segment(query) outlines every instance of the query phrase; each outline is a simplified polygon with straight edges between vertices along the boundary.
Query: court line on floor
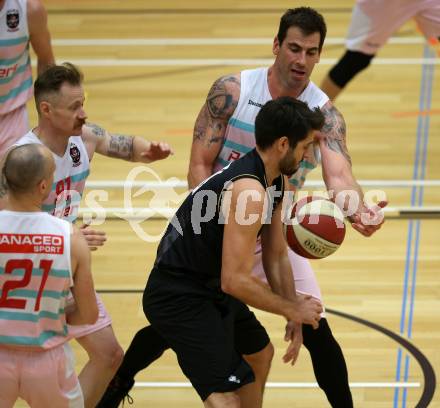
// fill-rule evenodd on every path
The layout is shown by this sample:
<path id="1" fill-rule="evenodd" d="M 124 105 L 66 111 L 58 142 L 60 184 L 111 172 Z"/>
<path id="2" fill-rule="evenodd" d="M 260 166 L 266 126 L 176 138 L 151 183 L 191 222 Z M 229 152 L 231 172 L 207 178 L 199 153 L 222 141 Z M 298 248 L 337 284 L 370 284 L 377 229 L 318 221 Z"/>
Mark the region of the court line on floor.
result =
<path id="1" fill-rule="evenodd" d="M 412 265 L 412 274 L 417 266 L 418 242 L 413 246 L 413 240 L 414 226 L 419 232 L 420 222 L 415 223 L 411 219 L 408 224 L 406 252 L 406 258 L 404 270 L 402 296 L 401 308 L 400 327 L 399 331 L 402 336 L 405 331 L 407 302 L 408 298 L 408 292 L 410 288 L 410 281 L 409 276 Z M 422 129 L 424 122 L 422 117 L 418 117 L 416 136 L 415 151 L 413 163 L 413 180 L 419 180 L 419 170 L 421 159 L 421 148 Z M 425 98 L 427 82 L 427 70 L 428 66 L 423 65 L 420 87 L 419 108 L 421 111 L 425 109 Z M 401 376 L 403 350 L 399 347 L 397 351 L 396 371 L 395 380 L 400 382 Z M 413 186 L 411 192 L 411 206 L 415 206 L 418 190 L 418 186 Z M 398 407 L 400 396 L 400 389 L 396 388 L 394 391 L 393 404 L 394 408 Z M 402 398 L 402 406 L 404 406 L 404 401 L 407 398 Z M 406 358 L 405 364 L 408 368 L 408 362 Z M 412 261 L 412 251 L 414 251 L 414 257 Z M 424 57 L 426 54 L 426 49 L 424 49 Z"/>
<path id="2" fill-rule="evenodd" d="M 409 341 L 401 336 L 382 326 L 362 318 L 326 307 L 326 312 L 359 323 L 383 334 L 400 344 L 404 348 L 412 355 L 418 363 L 423 373 L 424 381 L 422 394 L 419 400 L 414 408 L 426 408 L 431 401 L 435 392 L 436 384 L 436 378 L 434 370 L 431 364 L 425 355 L 415 346 Z M 418 387 L 417 382 L 411 383 L 396 382 L 382 383 L 372 383 L 365 382 L 361 383 L 349 383 L 352 384 L 357 384 L 358 387 L 367 387 L 369 383 L 371 387 L 399 387 L 405 389 L 409 387 Z M 180 383 L 160 382 L 148 383 L 137 383 L 144 384 L 147 388 L 158 387 L 160 383 L 162 388 L 173 388 L 179 385 L 189 387 L 189 383 Z M 281 385 L 275 386 L 272 384 L 302 384 L 299 386 L 315 387 L 314 383 L 271 383 L 271 388 L 288 388 L 288 386 Z"/>
<path id="3" fill-rule="evenodd" d="M 183 59 L 179 58 L 161 59 L 126 59 L 104 58 L 96 58 L 92 59 L 86 58 L 75 59 L 57 56 L 57 63 L 68 61 L 79 66 L 97 66 L 101 67 L 128 66 L 136 67 L 149 66 L 242 66 L 264 66 L 273 64 L 273 58 L 255 58 L 239 59 L 229 58 L 221 59 L 217 58 L 207 59 Z M 382 65 L 436 65 L 440 64 L 440 58 L 374 58 L 371 64 Z M 322 58 L 319 65 L 333 65 L 339 60 L 336 58 Z M 34 60 L 32 65 L 37 66 Z"/>
<path id="4" fill-rule="evenodd" d="M 426 356 L 415 346 L 408 340 L 386 328 L 377 324 L 359 317 L 342 312 L 326 307 L 326 312 L 351 320 L 378 331 L 394 340 L 403 348 L 413 356 L 422 370 L 424 379 L 424 383 L 422 395 L 421 395 L 419 400 L 415 406 L 415 408 L 426 408 L 432 400 L 436 389 L 436 376 L 433 367 Z"/>
<path id="5" fill-rule="evenodd" d="M 92 14 L 107 15 L 115 14 L 120 15 L 125 14 L 123 15 L 163 14 L 167 15 L 174 14 L 215 14 L 225 14 L 229 15 L 250 14 L 277 14 L 284 13 L 286 9 L 282 8 L 205 8 L 138 8 L 134 9 L 126 8 L 112 8 L 107 7 L 103 8 L 60 8 L 56 9 L 52 8 L 48 8 L 48 15 L 57 14 L 83 14 L 90 15 Z M 351 13 L 352 8 L 340 7 L 328 7 L 324 8 L 318 8 L 318 11 L 325 14 L 330 13 Z"/>
<path id="6" fill-rule="evenodd" d="M 197 38 L 74 38 L 70 39 L 64 38 L 52 39 L 52 46 L 81 46 L 85 47 L 92 46 L 171 46 L 218 45 L 272 45 L 273 38 L 254 37 L 216 38 L 202 38 Z M 400 45 L 425 44 L 426 42 L 423 37 L 416 36 L 414 37 L 393 37 L 389 39 L 387 43 Z M 330 37 L 325 39 L 325 45 L 345 45 L 345 37 Z"/>
<path id="7" fill-rule="evenodd" d="M 420 388 L 420 382 L 349 382 L 350 388 L 392 388 L 396 387 L 403 388 Z M 140 388 L 190 388 L 193 386 L 188 382 L 143 382 L 135 382 L 135 387 Z M 266 388 L 278 389 L 301 388 L 320 388 L 317 382 L 266 382 Z"/>
<path id="8" fill-rule="evenodd" d="M 130 181 L 118 179 L 120 180 L 87 180 L 85 187 L 88 188 L 114 188 L 135 187 L 147 187 L 152 189 L 169 188 L 188 188 L 188 184 L 186 180 L 182 180 L 174 179 L 170 180 L 152 181 L 145 180 L 145 181 L 136 180 Z M 375 187 L 379 188 L 383 187 L 396 188 L 410 188 L 414 186 L 435 187 L 440 187 L 440 180 L 436 179 L 426 180 L 406 180 L 402 179 L 388 180 L 377 180 L 363 179 L 356 181 L 363 187 Z M 303 189 L 309 187 L 325 187 L 325 183 L 320 180 L 306 180 Z"/>
<path id="9" fill-rule="evenodd" d="M 416 231 L 414 247 L 412 275 L 411 282 L 410 302 L 408 315 L 407 336 L 408 340 L 412 338 L 412 333 L 413 315 L 415 303 L 415 294 L 418 263 L 421 223 L 419 219 L 415 223 Z M 423 144 L 421 148 L 419 172 L 415 172 L 415 179 L 424 180 L 426 172 L 427 151 L 429 136 L 430 120 L 429 116 L 420 116 L 418 119 L 418 131 L 422 136 L 421 140 Z M 420 111 L 427 110 L 431 108 L 434 71 L 434 66 L 424 66 L 426 77 L 425 93 L 421 97 Z M 422 185 L 419 189 L 413 187 L 412 193 L 418 196 L 416 202 L 411 204 L 423 205 L 423 199 L 424 189 Z M 404 377 L 404 381 L 408 380 L 410 360 L 407 354 L 405 358 Z M 426 45 L 424 48 L 424 57 L 432 57 L 434 52 Z M 406 407 L 407 392 L 403 389 L 402 402 L 402 408 Z"/>

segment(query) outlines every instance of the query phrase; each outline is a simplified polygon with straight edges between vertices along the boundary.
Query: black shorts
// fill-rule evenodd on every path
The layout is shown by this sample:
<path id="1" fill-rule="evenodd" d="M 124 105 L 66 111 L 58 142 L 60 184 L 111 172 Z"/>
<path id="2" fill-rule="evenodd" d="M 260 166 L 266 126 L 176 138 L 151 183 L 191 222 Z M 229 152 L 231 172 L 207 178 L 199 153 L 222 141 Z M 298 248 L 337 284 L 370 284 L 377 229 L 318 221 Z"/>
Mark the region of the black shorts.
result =
<path id="1" fill-rule="evenodd" d="M 267 346 L 270 340 L 264 328 L 245 304 L 222 292 L 209 290 L 200 283 L 175 277 L 162 269 L 153 269 L 144 293 L 143 304 L 145 314 L 151 324 L 165 339 L 176 354 L 181 368 L 203 401 L 213 392 L 231 392 L 255 380 L 253 370 L 241 356 L 258 352 Z"/>

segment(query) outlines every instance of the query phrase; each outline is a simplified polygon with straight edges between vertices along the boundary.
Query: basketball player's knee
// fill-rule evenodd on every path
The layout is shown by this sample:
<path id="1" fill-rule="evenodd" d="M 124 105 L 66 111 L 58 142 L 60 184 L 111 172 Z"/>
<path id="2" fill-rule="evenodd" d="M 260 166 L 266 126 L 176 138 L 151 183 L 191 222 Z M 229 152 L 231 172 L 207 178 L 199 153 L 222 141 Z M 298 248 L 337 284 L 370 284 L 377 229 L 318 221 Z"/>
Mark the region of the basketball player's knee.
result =
<path id="1" fill-rule="evenodd" d="M 341 88 L 345 87 L 348 82 L 361 71 L 368 67 L 374 55 L 368 55 L 361 52 L 347 50 L 343 57 L 339 61 L 329 72 L 329 76 L 334 83 Z"/>
<path id="2" fill-rule="evenodd" d="M 116 372 L 122 362 L 124 355 L 124 351 L 115 339 L 107 339 L 107 341 L 103 341 L 100 345 L 88 350 L 90 360 L 100 365 L 103 369 Z"/>
<path id="3" fill-rule="evenodd" d="M 223 393 L 214 393 L 209 396 L 204 402 L 205 407 L 212 408 L 228 407 L 229 408 L 240 408 L 241 405 L 239 396 L 234 392 L 227 392 Z"/>
<path id="4" fill-rule="evenodd" d="M 250 355 L 246 355 L 247 362 L 251 365 L 255 372 L 255 374 L 262 371 L 267 372 L 270 368 L 274 355 L 274 347 L 271 342 L 264 348 L 258 352 Z"/>

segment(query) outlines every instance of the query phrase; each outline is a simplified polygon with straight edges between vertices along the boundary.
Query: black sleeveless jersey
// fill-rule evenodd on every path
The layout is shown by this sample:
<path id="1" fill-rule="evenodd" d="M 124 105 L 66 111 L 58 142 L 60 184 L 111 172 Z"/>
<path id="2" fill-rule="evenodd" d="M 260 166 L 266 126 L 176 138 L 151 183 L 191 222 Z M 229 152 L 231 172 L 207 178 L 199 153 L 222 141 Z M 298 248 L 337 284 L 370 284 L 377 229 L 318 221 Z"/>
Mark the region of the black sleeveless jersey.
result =
<path id="1" fill-rule="evenodd" d="M 282 175 L 275 179 L 271 187 L 267 185 L 264 163 L 255 148 L 246 155 L 230 164 L 204 181 L 190 193 L 177 211 L 167 228 L 158 248 L 155 268 L 172 270 L 173 274 L 186 275 L 200 281 L 209 281 L 216 278 L 220 279 L 222 258 L 222 248 L 225 214 L 222 208 L 227 208 L 227 191 L 233 181 L 244 178 L 257 179 L 266 190 L 267 204 L 267 212 L 264 223 L 270 223 L 273 211 L 283 198 L 284 190 L 284 179 Z"/>

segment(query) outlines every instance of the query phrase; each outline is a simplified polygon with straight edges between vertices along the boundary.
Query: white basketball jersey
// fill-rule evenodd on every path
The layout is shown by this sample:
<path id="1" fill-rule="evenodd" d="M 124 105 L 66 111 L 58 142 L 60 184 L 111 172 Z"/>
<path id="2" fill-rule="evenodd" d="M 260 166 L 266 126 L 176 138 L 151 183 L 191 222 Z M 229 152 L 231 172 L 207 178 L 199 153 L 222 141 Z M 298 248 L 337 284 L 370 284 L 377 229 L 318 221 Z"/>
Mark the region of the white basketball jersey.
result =
<path id="1" fill-rule="evenodd" d="M 78 215 L 78 211 L 84 188 L 86 179 L 89 175 L 90 169 L 88 154 L 81 136 L 70 136 L 65 153 L 62 157 L 53 154 L 56 166 L 54 177 L 54 181 L 51 192 L 43 204 L 43 210 L 53 215 L 71 222 L 75 221 Z M 43 144 L 34 132 L 30 131 L 17 141 L 14 145 L 21 145 L 33 143 Z"/>
<path id="2" fill-rule="evenodd" d="M 255 147 L 255 119 L 261 107 L 268 101 L 272 99 L 268 85 L 268 67 L 249 70 L 245 70 L 241 72 L 241 81 L 240 96 L 237 107 L 229 120 L 225 135 L 225 140 L 221 150 L 215 162 L 214 171 L 217 171 L 226 165 L 231 161 L 235 160 L 247 153 Z M 298 189 L 304 184 L 306 174 L 311 170 L 316 167 L 320 159 L 319 150 L 311 146 L 300 163 L 299 169 L 288 181 Z M 297 99 L 307 103 L 310 108 L 321 107 L 327 103 L 329 99 L 326 94 L 319 89 L 311 80 L 308 85 Z"/>
<path id="3" fill-rule="evenodd" d="M 27 100 L 31 98 L 33 86 L 29 50 L 29 34 L 27 18 L 27 0 L 6 0 L 0 12 L 0 115 L 6 114 L 26 104 Z"/>
<path id="4" fill-rule="evenodd" d="M 71 226 L 68 222 L 56 218 L 44 212 L 17 212 L 4 210 L 0 212 L 0 345 L 6 346 L 45 349 L 57 346 L 65 342 L 68 334 L 65 315 L 65 305 L 69 289 L 73 284 L 71 268 L 70 246 Z"/>

